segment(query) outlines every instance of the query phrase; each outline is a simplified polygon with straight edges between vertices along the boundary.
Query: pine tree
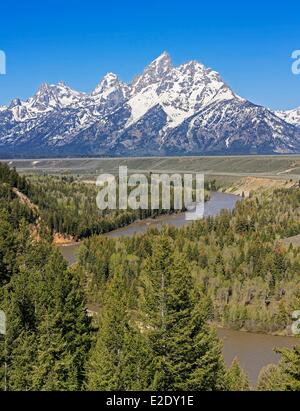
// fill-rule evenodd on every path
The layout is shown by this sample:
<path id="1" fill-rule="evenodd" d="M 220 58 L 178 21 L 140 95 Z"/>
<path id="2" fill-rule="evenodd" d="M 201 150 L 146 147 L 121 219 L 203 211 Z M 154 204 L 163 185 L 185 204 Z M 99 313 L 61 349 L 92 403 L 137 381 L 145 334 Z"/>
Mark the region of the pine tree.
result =
<path id="1" fill-rule="evenodd" d="M 240 366 L 239 362 L 237 358 L 235 358 L 231 366 L 227 371 L 226 376 L 226 390 L 231 391 L 249 391 L 250 389 L 249 381 L 247 376 Z"/>
<path id="2" fill-rule="evenodd" d="M 79 287 L 79 279 L 76 274 L 67 270 L 66 264 L 59 252 L 48 244 L 42 242 L 36 243 L 29 241 L 26 250 L 17 260 L 19 273 L 12 277 L 10 284 L 6 289 L 4 295 L 4 306 L 7 313 L 8 380 L 9 389 L 68 390 L 81 389 L 84 377 L 84 365 L 90 345 L 90 324 L 85 312 L 83 295 Z"/>
<path id="3" fill-rule="evenodd" d="M 276 351 L 281 354 L 281 359 L 279 364 L 279 368 L 280 372 L 283 377 L 282 386 L 285 391 L 300 391 L 300 346 L 297 346 L 290 350 L 285 348 Z"/>
<path id="4" fill-rule="evenodd" d="M 119 255 L 114 255 L 111 261 L 111 270 L 112 276 L 107 286 L 101 311 L 99 325 L 99 332 L 96 344 L 92 350 L 90 359 L 87 366 L 87 389 L 95 391 L 109 390 L 138 389 L 146 388 L 143 375 L 145 371 L 145 364 L 144 347 L 141 335 L 134 325 L 130 320 L 130 287 L 126 257 Z"/>
<path id="5" fill-rule="evenodd" d="M 74 354 L 72 355 L 70 351 L 59 326 L 59 318 L 57 318 L 52 314 L 46 313 L 42 322 L 40 323 L 37 334 L 37 354 L 36 363 L 32 372 L 33 389 L 37 391 L 73 391 L 79 389 L 77 370 L 76 364 L 74 360 Z"/>
<path id="6" fill-rule="evenodd" d="M 36 338 L 35 334 L 24 329 L 13 342 L 13 347 L 10 347 L 10 351 L 11 355 L 8 359 L 8 368 L 7 372 L 8 376 L 8 384 L 9 390 L 14 391 L 29 391 L 33 389 L 32 373 L 37 360 L 36 353 L 37 353 L 36 348 Z"/>
<path id="7" fill-rule="evenodd" d="M 284 375 L 282 375 L 281 371 L 278 365 L 273 364 L 269 364 L 269 365 L 263 368 L 260 372 L 258 379 L 257 390 L 260 391 L 283 391 L 284 389 L 284 379 L 285 379 Z"/>
<path id="8" fill-rule="evenodd" d="M 143 325 L 151 353 L 154 373 L 151 388 L 155 390 L 212 390 L 221 389 L 225 371 L 219 344 L 214 334 L 206 324 L 207 316 L 207 308 L 199 294 L 194 292 L 193 282 L 189 263 L 183 255 L 173 251 L 171 240 L 165 236 L 159 238 L 153 247 L 153 253 L 147 260 L 141 278 L 141 292 L 140 299 Z"/>
<path id="9" fill-rule="evenodd" d="M 125 331 L 123 349 L 120 358 L 120 367 L 121 371 L 119 375 L 119 382 L 122 389 L 127 391 L 136 390 L 144 390 L 150 388 L 151 378 L 151 359 L 145 339 L 140 330 L 132 325 Z"/>
<path id="10" fill-rule="evenodd" d="M 292 349 L 282 348 L 275 351 L 281 354 L 281 358 L 279 364 L 277 365 L 272 364 L 262 369 L 259 378 L 258 389 L 262 391 L 300 391 L 300 346 L 297 346 Z"/>

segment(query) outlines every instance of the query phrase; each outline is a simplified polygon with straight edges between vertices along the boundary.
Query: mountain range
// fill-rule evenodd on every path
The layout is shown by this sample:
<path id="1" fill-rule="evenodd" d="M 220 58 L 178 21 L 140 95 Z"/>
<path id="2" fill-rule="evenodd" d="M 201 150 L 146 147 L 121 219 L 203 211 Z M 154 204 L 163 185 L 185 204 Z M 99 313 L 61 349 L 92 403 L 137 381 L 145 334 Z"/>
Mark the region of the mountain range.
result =
<path id="1" fill-rule="evenodd" d="M 169 55 L 165 52 L 145 68 L 144 72 L 138 76 L 129 84 L 124 83 L 114 73 L 108 73 L 91 94 L 75 91 L 62 82 L 55 85 L 42 84 L 34 96 L 25 101 L 14 99 L 9 106 L 0 106 L 0 157 L 107 156 L 181 155 L 279 154 L 300 153 L 300 108 L 288 111 L 273 111 L 265 107 L 257 105 L 239 96 L 224 82 L 219 74 L 196 61 L 191 61 L 178 66 L 173 66 Z"/>

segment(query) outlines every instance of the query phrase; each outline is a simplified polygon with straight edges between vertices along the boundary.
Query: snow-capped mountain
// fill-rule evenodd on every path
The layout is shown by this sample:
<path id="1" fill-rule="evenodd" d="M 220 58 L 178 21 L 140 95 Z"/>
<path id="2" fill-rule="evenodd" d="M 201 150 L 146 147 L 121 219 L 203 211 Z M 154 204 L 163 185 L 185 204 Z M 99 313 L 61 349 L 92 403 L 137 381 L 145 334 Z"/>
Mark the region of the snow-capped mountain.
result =
<path id="1" fill-rule="evenodd" d="M 291 153 L 300 152 L 300 109 L 287 112 L 273 112 L 264 107 L 258 106 L 238 96 L 222 79 L 218 73 L 205 67 L 196 60 L 174 67 L 168 54 L 164 53 L 145 68 L 144 72 L 133 80 L 131 84 L 124 84 L 114 73 L 108 73 L 91 94 L 77 92 L 61 82 L 56 85 L 43 84 L 32 98 L 25 101 L 14 99 L 8 107 L 0 106 L 0 156 L 123 155 L 213 154 L 262 153 Z"/>
<path id="2" fill-rule="evenodd" d="M 163 108 L 168 118 L 168 126 L 172 128 L 180 124 L 187 118 L 193 115 L 200 109 L 213 101 L 217 101 L 238 98 L 228 86 L 223 82 L 218 73 L 206 68 L 195 60 L 177 67 L 172 67 L 170 58 L 167 53 L 163 53 L 160 57 L 153 61 L 145 70 L 143 74 L 135 79 L 132 85 L 132 96 L 127 103 L 131 109 L 131 116 L 127 126 L 135 123 L 152 108 L 158 104 Z"/>
<path id="3" fill-rule="evenodd" d="M 101 81 L 92 93 L 91 95 L 92 99 L 92 103 L 98 107 L 98 113 L 105 114 L 110 112 L 117 106 L 125 102 L 129 98 L 130 94 L 130 86 L 124 83 L 119 80 L 116 74 L 112 73 L 108 73 Z"/>
<path id="4" fill-rule="evenodd" d="M 293 110 L 283 111 L 277 111 L 275 114 L 279 117 L 283 119 L 287 122 L 294 125 L 299 126 L 300 126 L 300 107 Z"/>
<path id="5" fill-rule="evenodd" d="M 42 84 L 36 94 L 27 101 L 23 102 L 18 99 L 14 99 L 11 103 L 9 107 L 11 110 L 14 120 L 23 122 L 30 119 L 39 117 L 41 115 L 57 109 L 61 109 L 69 107 L 73 107 L 74 108 L 82 106 L 82 103 L 85 99 L 85 94 L 73 90 L 61 82 L 55 85 Z"/>

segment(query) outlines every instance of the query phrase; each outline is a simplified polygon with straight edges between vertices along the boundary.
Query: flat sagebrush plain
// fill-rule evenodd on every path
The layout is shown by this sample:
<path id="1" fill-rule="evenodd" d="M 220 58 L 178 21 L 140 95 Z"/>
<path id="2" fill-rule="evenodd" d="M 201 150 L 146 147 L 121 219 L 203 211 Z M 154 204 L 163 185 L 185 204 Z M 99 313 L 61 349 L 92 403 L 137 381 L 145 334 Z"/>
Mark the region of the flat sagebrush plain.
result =
<path id="1" fill-rule="evenodd" d="M 277 178 L 284 179 L 300 179 L 300 155 L 294 155 L 292 156 L 229 156 L 193 157 L 165 157 L 129 158 L 78 158 L 44 159 L 29 159 L 7 160 L 10 165 L 16 167 L 18 171 L 22 172 L 51 173 L 81 175 L 85 177 L 94 177 L 100 173 L 118 173 L 118 167 L 125 164 L 130 172 L 143 172 L 147 173 L 152 172 L 202 172 L 207 175 L 216 176 L 227 176 L 229 181 L 234 181 L 236 177 L 251 176 L 256 176 Z"/>

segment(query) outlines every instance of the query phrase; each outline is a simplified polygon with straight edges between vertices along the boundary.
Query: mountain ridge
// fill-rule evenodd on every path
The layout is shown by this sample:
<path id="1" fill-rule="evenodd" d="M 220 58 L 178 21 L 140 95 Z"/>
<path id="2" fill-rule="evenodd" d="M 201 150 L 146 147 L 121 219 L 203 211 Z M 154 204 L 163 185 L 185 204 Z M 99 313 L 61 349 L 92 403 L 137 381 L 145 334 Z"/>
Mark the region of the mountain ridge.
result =
<path id="1" fill-rule="evenodd" d="M 196 61 L 192 61 L 173 67 L 170 55 L 165 52 L 154 60 L 129 84 L 123 83 L 115 73 L 107 73 L 90 94 L 84 93 L 74 90 L 62 82 L 52 85 L 44 83 L 31 98 L 25 101 L 14 99 L 8 107 L 0 106 L 0 156 L 40 156 L 105 155 L 109 156 L 120 155 L 174 155 L 243 154 L 279 154 L 300 153 L 300 109 L 285 111 L 273 111 L 253 103 L 237 95 L 223 80 L 219 73 Z"/>

